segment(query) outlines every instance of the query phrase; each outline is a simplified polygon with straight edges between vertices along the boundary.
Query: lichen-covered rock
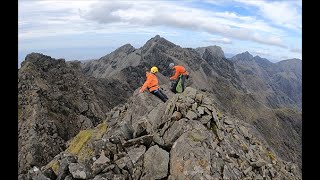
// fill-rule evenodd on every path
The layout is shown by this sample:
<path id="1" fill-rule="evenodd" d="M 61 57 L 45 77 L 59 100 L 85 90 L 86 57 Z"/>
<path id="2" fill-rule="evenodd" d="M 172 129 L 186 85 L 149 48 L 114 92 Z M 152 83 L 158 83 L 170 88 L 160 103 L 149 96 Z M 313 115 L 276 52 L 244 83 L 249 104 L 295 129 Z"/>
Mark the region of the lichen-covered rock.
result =
<path id="1" fill-rule="evenodd" d="M 83 161 L 90 158 L 94 153 L 94 149 L 90 146 L 90 143 L 94 141 L 96 139 L 101 138 L 103 134 L 107 131 L 107 124 L 103 123 L 101 124 L 100 124 L 94 129 L 84 130 L 80 131 L 80 132 L 77 136 L 73 138 L 69 144 L 69 147 L 65 150 L 66 152 L 74 155 L 77 156 L 77 157 L 79 161 Z"/>

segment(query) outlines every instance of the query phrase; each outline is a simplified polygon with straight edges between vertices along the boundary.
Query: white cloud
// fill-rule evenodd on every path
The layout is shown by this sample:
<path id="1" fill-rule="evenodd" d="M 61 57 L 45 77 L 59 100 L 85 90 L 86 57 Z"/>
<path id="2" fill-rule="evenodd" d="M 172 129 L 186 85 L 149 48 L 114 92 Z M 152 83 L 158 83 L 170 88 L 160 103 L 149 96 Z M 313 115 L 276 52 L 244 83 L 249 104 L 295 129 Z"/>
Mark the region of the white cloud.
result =
<path id="1" fill-rule="evenodd" d="M 230 39 L 226 38 L 212 38 L 206 41 L 214 43 L 216 43 L 231 44 L 232 42 Z"/>
<path id="2" fill-rule="evenodd" d="M 236 1 L 244 4 L 253 6 L 259 9 L 260 12 L 263 17 L 270 20 L 274 23 L 278 25 L 297 30 L 301 31 L 302 22 L 302 18 L 301 14 L 302 8 L 302 1 L 300 0 L 295 0 L 277 1 L 249 0 L 234 0 Z"/>
<path id="3" fill-rule="evenodd" d="M 132 2 L 130 4 L 126 4 L 121 1 L 110 4 L 110 2 L 101 2 L 98 4 L 92 5 L 90 10 L 85 13 L 81 13 L 81 17 L 101 23 L 111 24 L 112 23 L 118 22 L 143 26 L 163 26 L 172 27 L 197 31 L 204 31 L 213 34 L 220 34 L 232 38 L 243 40 L 254 41 L 260 43 L 282 47 L 285 47 L 279 35 L 272 35 L 283 31 L 277 29 L 251 17 L 238 15 L 232 12 L 214 12 L 186 7 L 178 7 L 171 3 L 162 1 L 152 2 L 138 1 L 139 4 Z M 258 38 L 252 34 L 259 34 L 262 38 Z"/>
<path id="4" fill-rule="evenodd" d="M 302 49 L 300 48 L 294 48 L 290 50 L 291 52 L 298 53 L 302 54 Z"/>
<path id="5" fill-rule="evenodd" d="M 273 1 L 269 2 L 260 0 L 254 1 L 242 1 L 238 0 L 218 1 L 210 2 L 219 7 L 212 9 L 206 8 L 202 9 L 195 6 L 188 6 L 197 2 L 191 1 L 186 2 L 178 1 L 85 1 L 80 0 L 68 1 L 59 0 L 27 1 L 19 0 L 18 7 L 18 26 L 19 48 L 27 49 L 31 47 L 49 47 L 54 48 L 56 45 L 60 47 L 72 46 L 72 42 L 79 43 L 80 41 L 69 41 L 65 44 L 65 39 L 61 39 L 61 43 L 57 43 L 59 38 L 71 36 L 81 38 L 85 36 L 90 38 L 93 35 L 104 37 L 111 35 L 119 35 L 125 32 L 124 36 L 133 35 L 140 33 L 151 37 L 156 34 L 165 35 L 178 37 L 174 43 L 179 42 L 193 46 L 194 43 L 198 43 L 209 37 L 213 37 L 219 35 L 224 38 L 219 38 L 211 39 L 212 42 L 223 43 L 229 46 L 238 46 L 240 39 L 245 49 L 251 44 L 253 46 L 260 44 L 261 46 L 268 45 L 273 46 L 275 49 L 279 47 L 287 48 L 287 44 L 296 44 L 296 37 L 290 35 L 284 27 L 296 29 L 297 27 L 300 32 L 302 26 L 300 22 L 301 14 L 300 9 L 301 5 L 300 1 L 285 1 L 277 2 Z M 254 15 L 242 15 L 241 11 L 225 10 L 218 9 L 226 4 L 230 5 L 247 5 L 240 8 L 251 10 L 253 7 L 258 9 L 260 14 L 264 17 Z M 188 34 L 194 34 L 195 38 L 182 38 L 187 31 Z M 53 42 L 43 40 L 54 37 L 58 40 Z M 298 50 L 288 51 L 293 54 L 297 54 Z M 92 40 L 88 45 L 92 46 L 95 44 Z M 81 43 L 85 44 L 85 38 L 82 38 Z M 97 44 L 106 42 L 97 40 Z M 128 43 L 135 43 L 128 38 Z M 80 46 L 76 43 L 73 47 Z M 292 12 L 288 12 L 292 6 Z M 273 20 L 271 23 L 266 20 Z M 297 37 L 299 42 L 301 37 Z M 287 40 L 290 36 L 290 42 Z M 269 51 L 274 53 L 277 51 Z"/>
<path id="6" fill-rule="evenodd" d="M 261 56 L 268 56 L 271 54 L 266 50 L 253 50 L 252 53 L 257 54 Z"/>

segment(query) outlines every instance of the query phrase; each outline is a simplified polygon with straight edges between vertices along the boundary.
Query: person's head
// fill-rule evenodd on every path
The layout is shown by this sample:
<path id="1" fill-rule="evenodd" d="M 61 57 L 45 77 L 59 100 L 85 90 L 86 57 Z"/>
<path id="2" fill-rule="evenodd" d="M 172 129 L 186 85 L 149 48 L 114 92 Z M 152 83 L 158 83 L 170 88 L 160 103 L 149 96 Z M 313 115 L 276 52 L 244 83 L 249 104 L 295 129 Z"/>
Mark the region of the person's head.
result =
<path id="1" fill-rule="evenodd" d="M 174 67 L 174 63 L 170 63 L 169 66 L 170 70 L 171 69 Z"/>
<path id="2" fill-rule="evenodd" d="M 158 68 L 155 66 L 153 66 L 150 71 L 150 72 L 154 74 L 158 72 Z"/>

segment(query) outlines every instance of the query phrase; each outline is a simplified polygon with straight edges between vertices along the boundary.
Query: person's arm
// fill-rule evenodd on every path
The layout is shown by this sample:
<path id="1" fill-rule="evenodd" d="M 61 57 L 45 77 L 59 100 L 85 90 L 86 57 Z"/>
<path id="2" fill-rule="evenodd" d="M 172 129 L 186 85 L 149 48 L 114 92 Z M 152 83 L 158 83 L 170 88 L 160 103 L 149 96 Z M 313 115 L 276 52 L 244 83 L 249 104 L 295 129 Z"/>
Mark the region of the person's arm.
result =
<path id="1" fill-rule="evenodd" d="M 179 73 L 177 69 L 175 69 L 175 73 L 171 78 L 170 76 L 170 80 L 174 80 L 178 77 Z"/>
<path id="2" fill-rule="evenodd" d="M 148 78 L 147 79 L 139 91 L 140 93 L 144 92 L 144 91 L 147 87 L 151 80 L 152 79 Z"/>

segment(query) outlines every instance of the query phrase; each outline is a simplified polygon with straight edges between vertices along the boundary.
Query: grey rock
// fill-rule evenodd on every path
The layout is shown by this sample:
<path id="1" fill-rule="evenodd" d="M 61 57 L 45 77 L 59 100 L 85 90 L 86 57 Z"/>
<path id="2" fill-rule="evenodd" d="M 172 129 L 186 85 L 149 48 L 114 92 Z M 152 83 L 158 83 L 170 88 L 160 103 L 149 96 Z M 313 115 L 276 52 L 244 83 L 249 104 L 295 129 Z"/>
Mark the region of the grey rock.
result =
<path id="1" fill-rule="evenodd" d="M 252 171 L 252 166 L 250 166 L 246 169 L 245 169 L 244 173 L 247 177 L 249 173 L 250 172 Z"/>
<path id="2" fill-rule="evenodd" d="M 209 122 L 211 122 L 209 121 L 213 118 L 212 117 L 211 115 L 206 115 L 202 116 L 199 120 L 201 123 L 205 125 L 206 124 Z"/>
<path id="3" fill-rule="evenodd" d="M 146 146 L 149 146 L 153 139 L 153 135 L 144 135 L 146 136 L 142 136 L 134 139 L 131 139 L 123 143 L 122 146 L 127 147 L 127 146 L 131 146 L 136 144 L 140 144 L 138 145 L 142 144 Z"/>
<path id="4" fill-rule="evenodd" d="M 200 106 L 197 108 L 197 112 L 201 115 L 205 114 L 204 113 L 204 107 Z"/>
<path id="5" fill-rule="evenodd" d="M 250 165 L 254 167 L 258 167 L 258 168 L 266 165 L 267 164 L 266 161 L 265 161 L 261 159 L 259 159 L 259 160 L 254 162 L 250 162 Z"/>
<path id="6" fill-rule="evenodd" d="M 125 156 L 115 161 L 116 165 L 121 169 L 125 169 L 123 168 L 126 167 L 127 163 L 132 160 L 127 156 Z"/>
<path id="7" fill-rule="evenodd" d="M 111 154 L 117 154 L 117 148 L 116 144 L 114 144 L 110 142 L 107 141 L 106 144 L 106 148 L 109 152 L 110 151 Z"/>
<path id="8" fill-rule="evenodd" d="M 116 165 L 112 164 L 108 166 L 101 171 L 103 172 L 107 172 L 115 168 L 115 166 Z"/>
<path id="9" fill-rule="evenodd" d="M 143 133 L 147 131 L 147 126 L 148 122 L 146 118 L 141 118 L 141 119 L 137 121 L 137 122 L 132 125 L 133 129 L 133 138 L 135 138 L 140 137 Z"/>
<path id="10" fill-rule="evenodd" d="M 115 180 L 126 180 L 127 179 L 125 175 L 121 174 L 115 174 L 112 179 Z"/>
<path id="11" fill-rule="evenodd" d="M 245 138 L 249 139 L 249 132 L 247 128 L 243 126 L 240 125 L 239 128 L 241 132 Z"/>
<path id="12" fill-rule="evenodd" d="M 35 176 L 33 176 L 32 180 L 49 180 L 51 179 L 45 176 L 41 173 L 36 174 Z"/>
<path id="13" fill-rule="evenodd" d="M 188 96 L 184 97 L 184 100 L 187 106 L 188 107 L 192 106 L 193 103 L 195 103 L 194 99 L 191 97 Z"/>
<path id="14" fill-rule="evenodd" d="M 68 175 L 63 179 L 66 180 L 74 180 L 72 177 L 72 175 Z"/>
<path id="15" fill-rule="evenodd" d="M 144 174 L 141 179 L 161 179 L 167 177 L 168 172 L 169 158 L 169 153 L 166 151 L 160 148 L 156 145 L 151 147 L 147 150 L 147 151 L 144 156 Z"/>
<path id="16" fill-rule="evenodd" d="M 190 110 L 187 112 L 187 113 L 186 117 L 190 120 L 198 119 L 197 118 L 197 114 Z"/>
<path id="17" fill-rule="evenodd" d="M 69 166 L 69 171 L 72 175 L 73 178 L 83 179 L 87 179 L 91 177 L 91 175 L 90 171 L 84 164 L 76 163 L 70 163 Z"/>
<path id="18" fill-rule="evenodd" d="M 274 178 L 275 176 L 275 172 L 273 168 L 270 168 L 269 171 L 271 177 Z"/>
<path id="19" fill-rule="evenodd" d="M 174 123 L 164 134 L 163 139 L 166 145 L 172 146 L 175 141 L 182 135 L 187 127 L 188 123 L 183 119 L 180 120 L 175 122 Z"/>
<path id="20" fill-rule="evenodd" d="M 218 130 L 215 132 L 217 132 L 217 136 L 219 140 L 220 141 L 224 140 L 224 136 L 225 137 L 222 131 Z"/>
<path id="21" fill-rule="evenodd" d="M 191 109 L 193 110 L 191 111 L 197 112 L 197 109 L 198 105 L 195 101 L 195 103 L 193 103 Z"/>
<path id="22" fill-rule="evenodd" d="M 211 99 L 208 97 L 203 97 L 202 102 L 202 104 L 207 105 L 212 105 L 213 103 L 212 99 Z"/>
<path id="23" fill-rule="evenodd" d="M 77 161 L 75 157 L 71 155 L 72 156 L 68 156 L 64 158 L 60 161 L 60 167 L 59 172 L 62 173 L 66 171 L 68 171 L 69 164 L 72 163 L 76 163 L 76 161 Z"/>
<path id="24" fill-rule="evenodd" d="M 108 164 L 110 161 L 111 160 L 107 157 L 105 155 L 104 151 L 102 150 L 99 158 L 95 161 L 94 162 L 92 166 L 92 171 L 93 169 L 94 174 L 98 173 L 98 172 L 103 170 L 104 168 L 108 166 Z"/>
<path id="25" fill-rule="evenodd" d="M 203 95 L 198 93 L 199 94 L 196 94 L 195 100 L 197 101 L 195 102 L 202 103 Z"/>
<path id="26" fill-rule="evenodd" d="M 164 146 L 165 142 L 164 142 L 163 138 L 160 137 L 158 133 L 155 133 L 153 137 L 153 141 L 157 144 L 161 146 Z"/>
<path id="27" fill-rule="evenodd" d="M 224 119 L 224 121 L 223 122 L 228 125 L 233 125 L 234 124 L 233 121 L 232 121 L 228 119 Z"/>
<path id="28" fill-rule="evenodd" d="M 183 179 L 190 179 L 198 174 L 203 177 L 210 176 L 211 172 L 211 168 L 210 153 L 201 143 L 206 139 L 209 133 L 206 129 L 202 126 L 201 130 L 194 130 L 186 132 L 179 137 L 174 144 L 170 152 L 170 175 L 174 178 L 178 180 Z"/>
<path id="29" fill-rule="evenodd" d="M 95 176 L 93 180 L 108 180 L 107 177 L 103 177 L 105 176 L 98 174 L 100 175 Z"/>
<path id="30" fill-rule="evenodd" d="M 223 170 L 223 179 L 236 179 L 236 178 L 233 173 L 232 173 L 228 167 L 229 166 L 224 165 Z"/>
<path id="31" fill-rule="evenodd" d="M 128 151 L 128 154 L 134 166 L 135 164 L 136 166 L 136 162 L 137 163 L 139 159 L 143 158 L 143 156 L 146 151 L 146 147 L 142 145 L 141 145 L 137 148 L 132 148 L 132 149 Z"/>
<path id="32" fill-rule="evenodd" d="M 187 87 L 186 88 L 184 92 L 183 91 L 183 95 L 184 95 L 191 98 L 191 99 L 195 99 L 197 91 L 193 88 Z"/>
<path id="33" fill-rule="evenodd" d="M 254 179 L 257 180 L 264 180 L 264 179 L 259 173 L 257 176 L 256 175 Z"/>
<path id="34" fill-rule="evenodd" d="M 130 123 L 124 121 L 119 123 L 120 125 L 120 131 L 122 135 L 125 139 L 132 139 L 133 137 L 134 131 Z"/>

